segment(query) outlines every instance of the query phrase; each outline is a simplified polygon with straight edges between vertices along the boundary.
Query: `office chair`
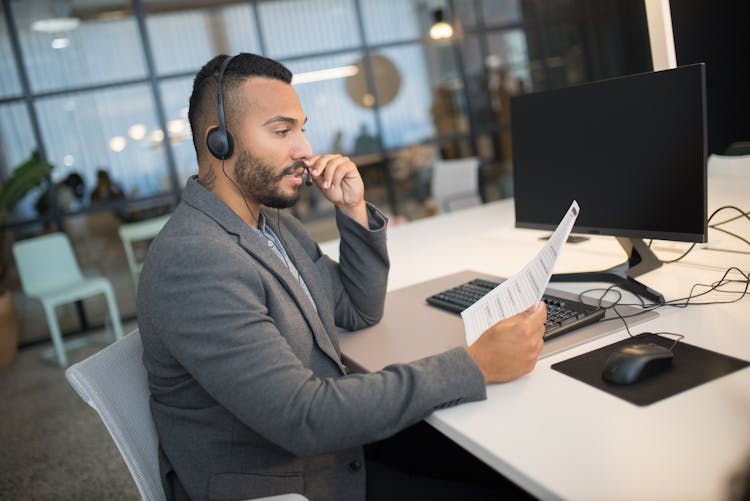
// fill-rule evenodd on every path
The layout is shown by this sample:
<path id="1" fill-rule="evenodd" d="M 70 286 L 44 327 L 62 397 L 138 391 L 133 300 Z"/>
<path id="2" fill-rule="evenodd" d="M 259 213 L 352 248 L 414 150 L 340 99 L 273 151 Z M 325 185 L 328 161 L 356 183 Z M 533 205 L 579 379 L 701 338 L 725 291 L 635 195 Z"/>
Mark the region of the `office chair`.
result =
<path id="1" fill-rule="evenodd" d="M 129 268 L 136 289 L 137 291 L 139 277 L 143 264 L 142 259 L 137 258 L 132 244 L 135 242 L 153 239 L 159 232 L 166 223 L 170 216 L 165 214 L 164 216 L 132 223 L 121 224 L 118 230 L 119 236 L 123 243 Z"/>
<path id="2" fill-rule="evenodd" d="M 480 160 L 475 157 L 436 161 L 433 167 L 431 189 L 437 212 L 444 213 L 480 205 L 482 201 L 479 190 L 479 174 Z"/>
<path id="3" fill-rule="evenodd" d="M 29 297 L 39 299 L 43 306 L 59 366 L 63 368 L 68 365 L 66 349 L 83 345 L 81 340 L 63 342 L 55 310 L 57 306 L 80 300 L 103 293 L 105 295 L 109 314 L 112 324 L 115 340 L 122 338 L 122 330 L 120 317 L 111 282 L 105 277 L 85 277 L 81 272 L 68 237 L 63 233 L 54 233 L 16 242 L 13 246 L 13 252 L 24 293 Z"/>
<path id="4" fill-rule="evenodd" d="M 137 329 L 122 339 L 68 368 L 65 373 L 67 379 L 78 395 L 98 413 L 124 459 L 143 501 L 162 501 L 166 499 L 160 478 L 157 431 L 152 419 L 149 401 L 148 373 L 142 362 L 142 344 L 140 335 Z M 307 499 L 297 493 L 261 498 L 265 501 L 303 501 Z"/>

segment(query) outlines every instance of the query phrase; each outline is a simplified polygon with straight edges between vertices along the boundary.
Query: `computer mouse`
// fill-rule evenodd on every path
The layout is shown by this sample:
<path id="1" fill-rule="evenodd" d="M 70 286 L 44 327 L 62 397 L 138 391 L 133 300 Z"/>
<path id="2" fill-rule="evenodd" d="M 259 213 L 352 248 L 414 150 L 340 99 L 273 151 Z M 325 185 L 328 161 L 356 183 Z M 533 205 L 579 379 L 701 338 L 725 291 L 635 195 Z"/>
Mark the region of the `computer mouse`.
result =
<path id="1" fill-rule="evenodd" d="M 662 372 L 671 366 L 673 358 L 673 353 L 670 349 L 654 343 L 635 343 L 621 347 L 609 355 L 602 374 L 603 380 L 616 384 L 624 385 L 635 383 Z"/>

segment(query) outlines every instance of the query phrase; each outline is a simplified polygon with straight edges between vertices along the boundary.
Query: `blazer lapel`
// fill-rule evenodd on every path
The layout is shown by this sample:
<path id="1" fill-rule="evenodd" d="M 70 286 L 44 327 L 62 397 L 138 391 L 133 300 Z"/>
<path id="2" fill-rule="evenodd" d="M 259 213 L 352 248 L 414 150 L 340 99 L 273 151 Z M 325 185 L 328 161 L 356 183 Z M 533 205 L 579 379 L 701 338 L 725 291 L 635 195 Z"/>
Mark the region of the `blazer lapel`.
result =
<path id="1" fill-rule="evenodd" d="M 268 270 L 272 272 L 283 285 L 303 314 L 309 325 L 316 343 L 321 350 L 338 365 L 341 370 L 345 372 L 337 346 L 333 343 L 318 313 L 300 284 L 283 261 L 267 243 L 267 239 L 249 230 L 240 235 L 240 245 L 253 256 Z M 317 305 L 316 295 L 321 295 L 312 291 L 317 288 L 317 277 L 313 277 L 303 269 L 305 261 L 310 262 L 308 256 L 286 248 L 288 254 L 293 254 L 295 263 Z M 296 241 L 292 240 L 285 245 L 299 247 Z"/>
<path id="2" fill-rule="evenodd" d="M 333 299 L 326 292 L 321 280 L 319 272 L 311 259 L 296 239 L 291 238 L 283 241 L 287 252 L 292 258 L 297 270 L 304 281 L 317 308 L 313 307 L 305 292 L 283 263 L 282 265 L 286 271 L 287 282 L 294 292 L 295 300 L 299 305 L 310 325 L 316 342 L 320 348 L 344 370 L 337 340 L 328 333 L 336 332 L 335 321 L 329 311 L 333 310 L 329 306 Z M 271 218 L 266 217 L 266 224 L 270 226 L 278 236 L 280 231 L 275 221 L 271 222 Z"/>

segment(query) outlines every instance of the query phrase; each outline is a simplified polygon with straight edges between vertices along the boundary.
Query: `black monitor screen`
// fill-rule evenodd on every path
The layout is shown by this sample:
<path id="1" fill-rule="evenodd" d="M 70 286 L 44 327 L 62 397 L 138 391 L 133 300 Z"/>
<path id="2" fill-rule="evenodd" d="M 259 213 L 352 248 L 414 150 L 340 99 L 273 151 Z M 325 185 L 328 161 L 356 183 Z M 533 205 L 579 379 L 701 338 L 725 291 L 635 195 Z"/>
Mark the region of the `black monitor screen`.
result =
<path id="1" fill-rule="evenodd" d="M 703 63 L 662 71 L 633 75 L 562 89 L 514 97 L 511 102 L 516 226 L 524 228 L 553 229 L 574 199 L 578 201 L 581 211 L 573 231 L 626 237 L 706 242 L 706 135 L 705 70 Z"/>

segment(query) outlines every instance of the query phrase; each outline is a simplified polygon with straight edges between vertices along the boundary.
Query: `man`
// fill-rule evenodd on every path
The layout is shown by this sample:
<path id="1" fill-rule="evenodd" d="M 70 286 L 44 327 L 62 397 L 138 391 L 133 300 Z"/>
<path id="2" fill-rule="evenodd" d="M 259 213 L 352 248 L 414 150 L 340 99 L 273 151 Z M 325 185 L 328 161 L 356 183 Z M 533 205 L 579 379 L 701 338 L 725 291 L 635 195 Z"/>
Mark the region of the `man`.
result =
<path id="1" fill-rule="evenodd" d="M 277 62 L 249 53 L 232 57 L 218 56 L 205 65 L 195 78 L 189 114 L 199 166 L 198 176 L 189 180 L 177 209 L 149 249 L 138 290 L 138 316 L 151 392 L 151 411 L 158 431 L 163 482 L 169 497 L 197 499 L 244 499 L 298 491 L 313 500 L 364 499 L 368 480 L 363 445 L 384 439 L 422 420 L 437 408 L 485 398 L 485 383 L 509 380 L 531 371 L 541 348 L 545 309 L 525 312 L 493 326 L 469 349 L 459 348 L 409 364 L 395 365 L 373 374 L 349 374 L 341 359 L 336 329 L 359 329 L 375 324 L 382 316 L 389 263 L 385 240 L 386 218 L 364 199 L 364 184 L 352 160 L 337 154 L 314 154 L 304 135 L 305 116 L 287 69 Z M 274 209 L 290 207 L 296 200 L 307 168 L 315 185 L 336 208 L 336 219 L 341 238 L 339 263 L 326 258 L 298 221 Z"/>

